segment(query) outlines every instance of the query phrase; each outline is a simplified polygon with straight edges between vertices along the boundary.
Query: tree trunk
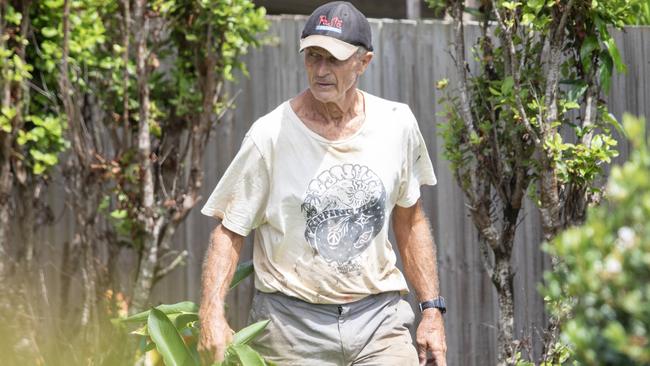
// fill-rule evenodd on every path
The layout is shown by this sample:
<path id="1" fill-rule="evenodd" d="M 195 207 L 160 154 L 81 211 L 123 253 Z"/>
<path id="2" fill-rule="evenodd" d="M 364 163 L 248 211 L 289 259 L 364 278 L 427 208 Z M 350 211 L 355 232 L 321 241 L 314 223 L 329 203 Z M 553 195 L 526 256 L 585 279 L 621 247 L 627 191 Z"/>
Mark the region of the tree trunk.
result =
<path id="1" fill-rule="evenodd" d="M 158 246 L 160 229 L 155 227 L 161 224 L 155 217 L 154 208 L 154 196 L 153 165 L 151 159 L 151 136 L 149 126 L 149 100 L 148 75 L 146 62 L 147 56 L 147 49 L 146 42 L 147 38 L 148 18 L 145 13 L 146 7 L 146 0 L 137 0 L 134 9 L 134 27 L 136 43 L 136 67 L 138 90 L 138 95 L 140 103 L 138 137 L 137 142 L 141 172 L 141 181 L 142 205 L 139 219 L 144 227 L 143 249 L 133 294 L 133 299 L 130 309 L 131 313 L 141 311 L 147 304 L 153 284 L 158 258 Z"/>
<path id="2" fill-rule="evenodd" d="M 12 188 L 13 175 L 11 172 L 8 155 L 3 155 L 6 153 L 8 154 L 10 149 L 3 147 L 2 166 L 0 169 L 0 284 L 4 284 L 9 265 L 9 255 L 8 251 L 9 245 L 9 227 L 10 229 L 9 220 L 10 216 L 9 212 L 10 200 L 10 195 Z"/>
<path id="3" fill-rule="evenodd" d="M 153 229 L 145 234 L 145 238 L 143 239 L 144 249 L 143 254 L 140 259 L 140 264 L 138 273 L 133 291 L 133 295 L 131 305 L 129 308 L 129 313 L 133 314 L 141 311 L 146 307 L 149 300 L 155 277 L 155 271 L 157 266 L 158 256 L 158 235 L 153 234 L 154 229 Z"/>
<path id="4" fill-rule="evenodd" d="M 510 262 L 510 256 L 503 256 L 495 255 L 495 265 L 492 280 L 497 290 L 499 307 L 498 330 L 498 366 L 513 365 L 514 353 L 513 347 L 514 335 L 514 299 L 513 274 Z"/>
<path id="5" fill-rule="evenodd" d="M 11 132 L 7 133 L 0 131 L 0 230 L 0 285 L 5 284 L 5 278 L 9 263 L 8 259 L 9 219 L 9 211 L 10 199 L 13 183 L 13 176 L 10 163 L 11 155 L 11 147 L 12 137 Z M 11 92 L 9 80 L 0 79 L 2 83 L 1 92 L 0 106 L 4 108 L 9 107 L 11 103 Z M 0 48 L 5 49 L 5 20 L 0 18 Z M 6 66 L 4 62 L 1 68 L 2 76 L 6 74 Z M 4 15 L 5 9 L 5 5 L 3 1 L 0 6 L 0 10 Z"/>
<path id="6" fill-rule="evenodd" d="M 38 182 L 31 182 L 35 185 L 17 185 L 20 195 L 23 208 L 19 225 L 23 241 L 17 262 L 24 266 L 27 273 L 31 274 L 34 268 L 35 246 L 35 235 L 38 228 L 36 221 L 36 213 L 34 207 L 34 202 L 38 199 L 38 195 L 40 188 Z"/>
<path id="7" fill-rule="evenodd" d="M 64 324 L 68 313 L 70 287 L 72 279 L 78 267 L 79 257 L 78 251 L 79 245 L 75 237 L 75 240 L 64 243 L 63 252 L 61 262 L 60 283 L 59 300 L 60 302 L 59 317 Z"/>

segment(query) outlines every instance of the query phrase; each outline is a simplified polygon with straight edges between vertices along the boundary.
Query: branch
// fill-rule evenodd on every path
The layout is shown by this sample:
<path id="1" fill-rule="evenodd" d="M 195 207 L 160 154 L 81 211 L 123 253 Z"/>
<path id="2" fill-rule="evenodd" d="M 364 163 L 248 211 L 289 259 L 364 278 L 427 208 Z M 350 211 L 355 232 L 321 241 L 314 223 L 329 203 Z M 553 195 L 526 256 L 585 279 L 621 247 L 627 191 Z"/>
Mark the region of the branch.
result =
<path id="1" fill-rule="evenodd" d="M 456 0 L 453 5 L 452 9 L 453 17 L 453 23 L 455 31 L 455 64 L 459 78 L 459 86 L 461 114 L 465 123 L 465 125 L 470 135 L 474 135 L 476 133 L 474 127 L 474 122 L 470 106 L 470 100 L 468 95 L 467 80 L 467 64 L 465 56 L 464 38 L 463 9 L 463 2 L 460 0 Z"/>
<path id="2" fill-rule="evenodd" d="M 513 39 L 512 30 L 508 27 L 506 25 L 499 11 L 497 5 L 494 8 L 494 13 L 499 25 L 502 29 L 502 37 L 505 41 L 510 57 L 509 65 L 514 84 L 514 92 L 517 109 L 521 117 L 527 131 L 531 136 L 536 146 L 541 146 L 541 141 L 537 133 L 532 126 L 529 119 L 521 99 L 521 70 L 525 63 L 525 55 L 517 62 L 516 50 Z M 524 50 L 526 48 L 524 42 Z"/>
<path id="3" fill-rule="evenodd" d="M 195 196 L 202 186 L 203 176 L 202 158 L 205 145 L 204 141 L 205 135 L 209 133 L 213 117 L 215 101 L 217 97 L 216 91 L 217 87 L 216 78 L 217 78 L 216 69 L 218 58 L 214 43 L 215 42 L 212 25 L 207 25 L 204 47 L 206 54 L 204 59 L 197 62 L 203 62 L 202 68 L 197 68 L 200 74 L 203 68 L 203 74 L 200 79 L 200 84 L 202 96 L 202 110 L 198 117 L 198 121 L 194 119 L 191 133 L 190 172 L 186 186 L 191 194 Z M 218 48 L 224 42 L 219 42 L 217 46 Z"/>
<path id="4" fill-rule="evenodd" d="M 597 109 L 597 101 L 598 91 L 595 67 L 592 67 L 589 73 L 588 80 L 588 87 L 585 96 L 585 102 L 584 117 L 582 121 L 582 128 L 590 128 L 596 124 L 598 116 Z M 593 131 L 584 134 L 581 140 L 584 145 L 590 146 L 593 135 Z"/>
<path id="5" fill-rule="evenodd" d="M 549 66 L 547 72 L 547 81 L 545 95 L 545 100 L 547 116 L 544 122 L 540 121 L 542 136 L 545 140 L 548 136 L 548 128 L 557 118 L 557 88 L 559 77 L 559 69 L 561 62 L 562 41 L 565 33 L 566 22 L 574 4 L 574 0 L 569 0 L 566 7 L 563 11 L 562 17 L 549 42 Z"/>
<path id="6" fill-rule="evenodd" d="M 154 189 L 153 170 L 151 158 L 151 138 L 149 124 L 149 103 L 148 72 L 146 62 L 147 51 L 146 50 L 146 37 L 148 21 L 148 16 L 144 14 L 146 5 L 146 0 L 137 0 L 134 13 L 136 20 L 136 68 L 139 100 L 140 101 L 138 135 L 138 149 L 142 175 L 142 206 L 144 210 L 145 217 L 149 217 L 154 204 Z M 152 227 L 146 227 L 147 231 Z"/>
<path id="7" fill-rule="evenodd" d="M 558 33 L 554 34 L 555 41 L 556 44 L 561 42 L 564 35 L 564 29 L 566 25 L 566 23 L 571 12 L 575 0 L 569 0 L 565 9 L 563 9 L 563 14 L 558 27 L 555 31 Z"/>
<path id="8" fill-rule="evenodd" d="M 479 244 L 479 248 L 481 253 L 481 262 L 489 278 L 492 278 L 494 274 L 494 264 L 490 255 L 490 250 L 485 240 L 479 236 L 478 240 Z"/>
<path id="9" fill-rule="evenodd" d="M 168 265 L 162 268 L 156 270 L 154 283 L 171 272 L 183 263 L 183 262 L 188 256 L 188 250 L 184 250 L 178 254 Z"/>
<path id="10" fill-rule="evenodd" d="M 123 106 L 123 113 L 122 117 L 124 133 L 124 139 L 123 139 L 126 149 L 131 146 L 132 142 L 131 130 L 129 118 L 129 104 L 128 106 L 129 96 L 128 88 L 129 80 L 128 66 L 129 58 L 130 36 L 130 0 L 124 0 L 122 1 L 124 8 L 124 30 L 123 45 L 124 49 L 123 60 L 124 65 Z"/>
<path id="11" fill-rule="evenodd" d="M 486 180 L 481 180 L 473 190 L 477 193 L 478 197 L 468 206 L 473 221 L 478 230 L 483 241 L 484 239 L 493 251 L 497 249 L 501 239 L 500 233 L 496 229 L 494 220 L 491 213 L 490 203 L 493 201 L 490 196 L 490 183 Z"/>
<path id="12" fill-rule="evenodd" d="M 73 148 L 81 166 L 88 166 L 88 152 L 85 135 L 79 120 L 81 116 L 76 107 L 72 97 L 73 93 L 69 75 L 68 65 L 70 34 L 70 0 L 65 0 L 63 8 L 63 38 L 59 85 L 61 96 L 72 134 Z"/>

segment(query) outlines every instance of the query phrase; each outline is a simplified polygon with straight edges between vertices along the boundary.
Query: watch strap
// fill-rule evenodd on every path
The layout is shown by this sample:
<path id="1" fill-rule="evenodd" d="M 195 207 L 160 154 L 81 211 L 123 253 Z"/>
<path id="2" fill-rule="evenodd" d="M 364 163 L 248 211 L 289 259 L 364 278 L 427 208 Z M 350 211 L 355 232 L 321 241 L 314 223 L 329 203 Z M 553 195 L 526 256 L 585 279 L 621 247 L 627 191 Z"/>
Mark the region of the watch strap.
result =
<path id="1" fill-rule="evenodd" d="M 446 313 L 446 304 L 444 298 L 440 296 L 437 297 L 433 299 L 421 302 L 419 304 L 420 311 L 422 312 L 427 309 L 431 308 L 435 308 L 439 310 L 442 314 Z"/>

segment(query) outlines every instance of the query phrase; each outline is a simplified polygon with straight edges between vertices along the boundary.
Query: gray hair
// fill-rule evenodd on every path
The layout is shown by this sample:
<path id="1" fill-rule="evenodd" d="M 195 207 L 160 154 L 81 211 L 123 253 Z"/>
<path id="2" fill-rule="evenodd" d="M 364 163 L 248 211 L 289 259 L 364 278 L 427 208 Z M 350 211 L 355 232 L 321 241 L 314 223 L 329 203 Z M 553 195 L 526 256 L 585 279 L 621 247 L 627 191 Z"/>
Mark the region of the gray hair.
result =
<path id="1" fill-rule="evenodd" d="M 355 56 L 359 58 L 364 56 L 370 51 L 363 46 L 358 46 L 358 48 L 356 52 L 355 51 Z"/>

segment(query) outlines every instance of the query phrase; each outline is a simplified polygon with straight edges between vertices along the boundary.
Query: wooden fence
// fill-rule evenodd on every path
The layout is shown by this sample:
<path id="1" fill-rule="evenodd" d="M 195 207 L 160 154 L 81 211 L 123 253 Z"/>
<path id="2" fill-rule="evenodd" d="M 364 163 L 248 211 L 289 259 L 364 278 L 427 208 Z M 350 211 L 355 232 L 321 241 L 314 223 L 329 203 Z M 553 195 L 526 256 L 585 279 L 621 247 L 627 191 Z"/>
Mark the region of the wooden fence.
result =
<path id="1" fill-rule="evenodd" d="M 441 143 L 437 131 L 440 92 L 433 87 L 437 79 L 448 78 L 454 85 L 455 73 L 450 56 L 453 31 L 450 24 L 437 21 L 398 21 L 384 19 L 371 21 L 376 55 L 360 83 L 362 89 L 385 98 L 408 103 L 418 119 L 438 177 L 438 186 L 423 189 L 423 202 L 434 229 L 438 252 L 441 292 L 447 298 L 449 309 L 446 318 L 449 366 L 492 365 L 496 356 L 496 294 L 480 263 L 476 232 L 464 204 L 464 199 L 441 153 Z M 233 157 L 252 122 L 306 87 L 306 78 L 298 48 L 299 35 L 306 18 L 301 16 L 272 16 L 270 35 L 274 37 L 272 44 L 253 50 L 244 59 L 251 77 L 240 79 L 240 83 L 230 89 L 239 91 L 236 110 L 218 127 L 216 135 L 208 149 L 203 197 L 207 197 Z M 537 209 L 528 205 L 523 223 L 519 226 L 516 237 L 515 259 L 516 335 L 538 339 L 545 320 L 543 302 L 537 291 L 537 286 L 549 264 L 539 247 L 541 233 Z M 614 35 L 628 69 L 627 74 L 614 76 L 609 97 L 612 114 L 620 118 L 625 110 L 644 117 L 650 122 L 650 27 L 630 27 L 623 32 L 615 31 Z M 176 245 L 191 252 L 187 265 L 160 282 L 155 290 L 154 302 L 169 302 L 199 298 L 201 265 L 209 234 L 216 224 L 215 220 L 202 216 L 196 208 L 178 234 Z M 253 290 L 252 281 L 248 280 L 229 295 L 230 316 L 233 327 L 240 327 L 245 324 Z M 71 223 L 63 221 L 57 228 L 48 232 L 58 237 L 70 236 Z M 474 24 L 466 27 L 466 50 L 474 43 L 479 30 Z M 243 260 L 251 257 L 252 247 L 249 243 L 244 249 Z M 627 156 L 628 146 L 622 142 L 620 162 Z M 124 264 L 132 263 L 127 257 Z"/>

